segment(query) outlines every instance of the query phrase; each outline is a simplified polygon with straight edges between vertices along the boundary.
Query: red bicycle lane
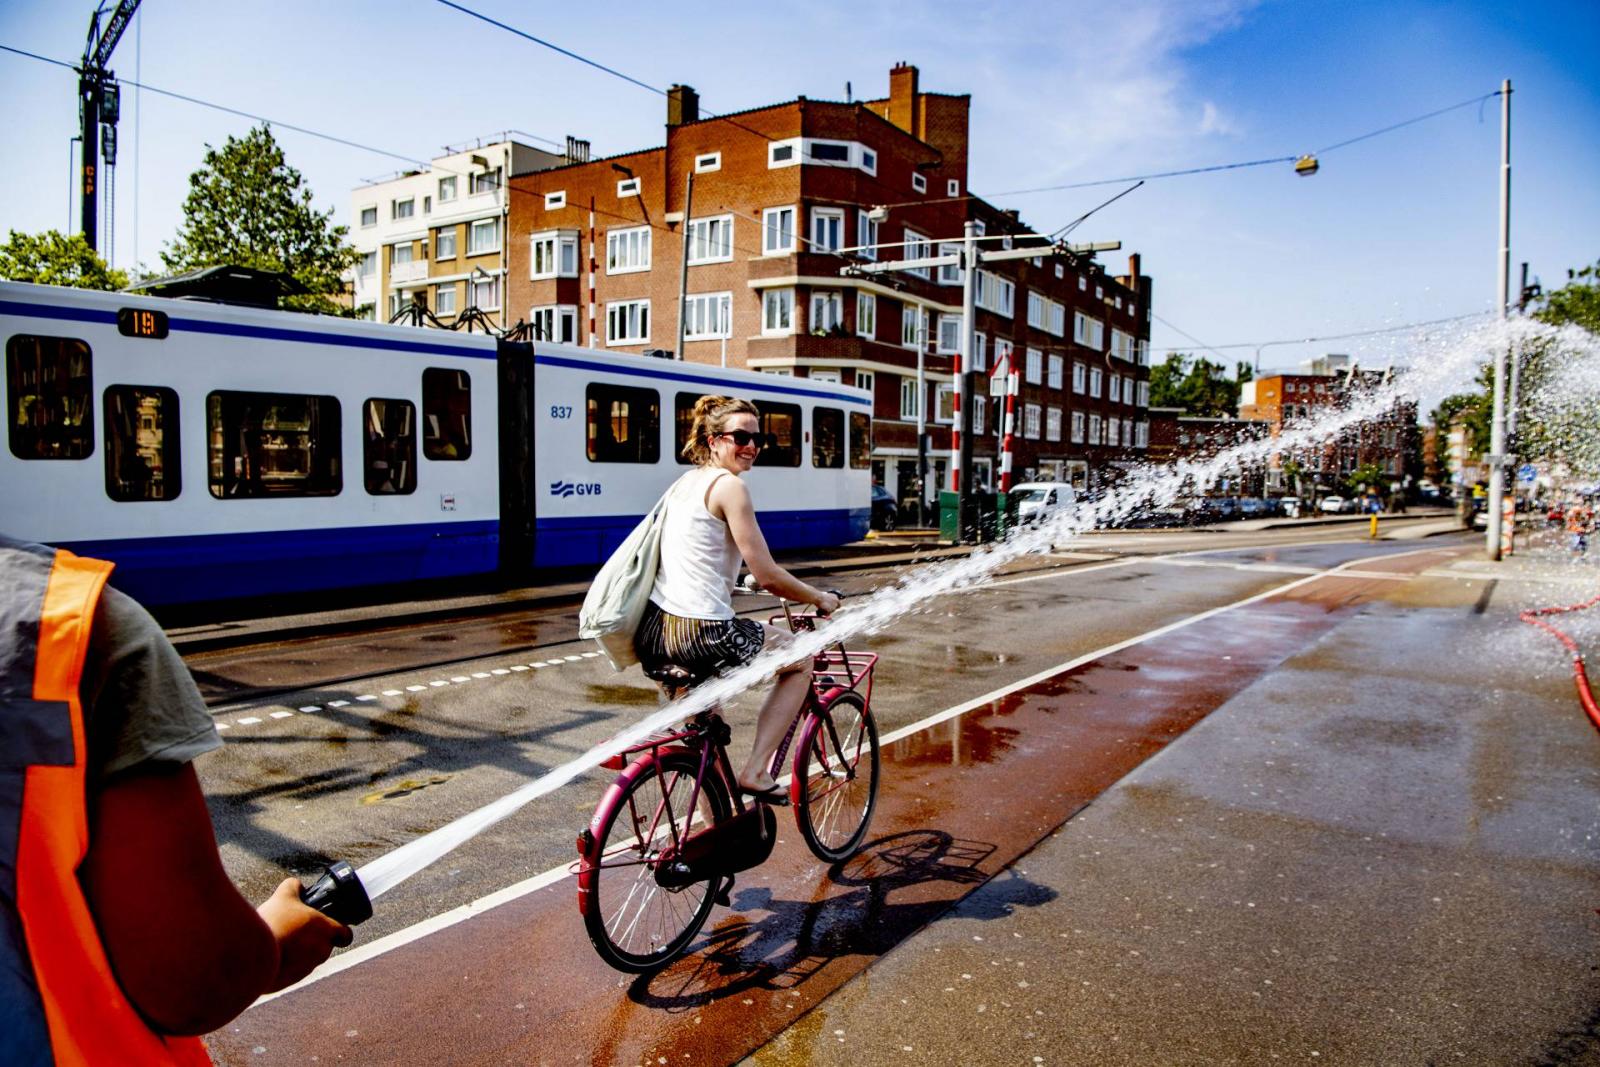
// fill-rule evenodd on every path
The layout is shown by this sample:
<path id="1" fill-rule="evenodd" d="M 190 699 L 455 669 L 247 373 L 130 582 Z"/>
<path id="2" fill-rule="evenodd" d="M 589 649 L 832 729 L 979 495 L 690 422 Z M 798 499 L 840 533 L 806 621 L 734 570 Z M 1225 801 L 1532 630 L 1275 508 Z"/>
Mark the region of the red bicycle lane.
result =
<path id="1" fill-rule="evenodd" d="M 689 956 L 654 976 L 621 976 L 600 961 L 584 936 L 573 877 L 540 889 L 255 1007 L 208 1041 L 220 1064 L 338 1063 L 711 1063 L 736 1061 L 760 1046 L 987 880 L 1004 877 L 1008 910 L 1053 899 L 1058 890 L 1007 871 L 1013 862 L 1112 784 L 1224 702 L 1333 626 L 1353 607 L 1394 583 L 1359 577 L 1327 577 L 1172 630 L 1028 686 L 885 746 L 879 802 L 868 844 L 857 857 L 831 870 L 808 853 L 786 810 L 780 813 L 778 847 L 766 865 L 738 876 L 730 910 L 718 909 Z"/>

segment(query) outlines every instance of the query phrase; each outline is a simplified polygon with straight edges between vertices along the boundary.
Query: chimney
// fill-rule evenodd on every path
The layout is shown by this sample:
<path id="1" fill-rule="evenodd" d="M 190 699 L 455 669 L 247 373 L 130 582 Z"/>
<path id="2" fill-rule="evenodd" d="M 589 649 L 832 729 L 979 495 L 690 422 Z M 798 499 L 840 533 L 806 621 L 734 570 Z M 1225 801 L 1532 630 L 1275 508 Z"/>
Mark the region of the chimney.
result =
<path id="1" fill-rule="evenodd" d="M 670 86 L 667 94 L 668 100 L 667 123 L 669 128 L 699 121 L 699 101 L 697 92 L 691 87 L 677 84 Z"/>
<path id="2" fill-rule="evenodd" d="M 1141 257 L 1137 252 L 1129 255 L 1129 288 L 1138 296 L 1141 291 Z"/>
<path id="3" fill-rule="evenodd" d="M 921 101 L 918 89 L 919 75 L 918 68 L 902 61 L 890 70 L 890 97 L 887 118 L 891 123 L 913 135 L 920 137 L 921 119 Z"/>
<path id="4" fill-rule="evenodd" d="M 567 139 L 566 158 L 568 163 L 579 163 L 588 162 L 590 157 L 590 142 L 585 139 L 578 139 L 568 134 Z"/>

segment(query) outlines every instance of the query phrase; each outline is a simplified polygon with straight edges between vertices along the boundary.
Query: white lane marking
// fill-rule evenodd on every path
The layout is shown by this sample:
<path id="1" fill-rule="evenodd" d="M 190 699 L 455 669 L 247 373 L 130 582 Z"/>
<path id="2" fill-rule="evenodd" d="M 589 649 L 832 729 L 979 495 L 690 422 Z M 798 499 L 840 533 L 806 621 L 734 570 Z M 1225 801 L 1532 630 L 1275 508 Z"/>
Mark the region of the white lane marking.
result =
<path id="1" fill-rule="evenodd" d="M 468 676 L 462 675 L 464 676 L 453 676 L 449 681 L 456 683 L 463 683 L 470 680 Z"/>
<path id="2" fill-rule="evenodd" d="M 403 691 L 398 689 L 390 689 L 381 691 L 383 696 L 394 696 L 401 695 Z"/>
<path id="3" fill-rule="evenodd" d="M 379 698 L 375 695 L 361 695 L 356 698 L 358 701 L 367 702 L 374 701 Z M 398 695 L 398 691 L 395 691 L 394 695 Z"/>
<path id="4" fill-rule="evenodd" d="M 581 654 L 582 658 L 587 659 L 599 657 L 599 652 L 587 651 Z"/>
<path id="5" fill-rule="evenodd" d="M 451 683 L 446 680 L 433 680 L 428 683 L 430 687 L 443 687 L 447 686 Z"/>
<path id="6" fill-rule="evenodd" d="M 241 718 L 236 722 L 240 725 L 250 725 L 257 724 L 263 721 L 260 717 L 255 717 L 254 716 Z"/>
<path id="7" fill-rule="evenodd" d="M 570 864 L 564 864 L 345 952 L 329 961 L 295 985 L 257 999 L 259 1004 L 295 991 L 534 892 L 570 877 Z M 879 743 L 886 746 L 915 732 L 943 722 L 1009 694 L 1112 653 L 1232 609 L 1274 596 L 1325 577 L 1339 577 L 1339 566 L 1161 627 L 1084 655 L 934 715 L 883 737 Z M 1379 559 L 1396 558 L 1440 549 L 1402 551 Z"/>
<path id="8" fill-rule="evenodd" d="M 298 708 L 297 710 L 303 713 L 312 713 L 322 710 L 320 706 L 316 705 L 306 705 Z"/>
<path id="9" fill-rule="evenodd" d="M 282 719 L 294 716 L 294 712 L 286 711 L 275 711 L 270 713 L 270 717 L 273 719 Z"/>
<path id="10" fill-rule="evenodd" d="M 513 672 L 526 672 L 530 668 L 526 665 L 520 664 L 516 664 L 509 669 Z"/>
<path id="11" fill-rule="evenodd" d="M 351 701 L 341 700 L 336 700 L 328 702 L 328 706 L 334 708 L 344 707 L 349 705 Z M 365 698 L 357 698 L 360 699 L 367 699 Z"/>
<path id="12" fill-rule="evenodd" d="M 1167 566 L 1225 569 L 1246 572 L 1297 574 L 1319 574 L 1323 572 L 1314 567 L 1286 564 L 1256 563 L 1232 563 L 1225 561 L 1194 558 L 1171 558 L 1153 557 L 1151 561 Z M 1381 572 L 1351 570 L 1342 572 L 1339 577 L 1405 581 L 1412 581 L 1412 576 Z"/>
<path id="13" fill-rule="evenodd" d="M 423 691 L 428 687 L 421 685 L 410 685 L 405 687 L 407 692 L 416 692 Z"/>
<path id="14" fill-rule="evenodd" d="M 491 675 L 500 676 L 508 675 L 511 672 L 505 668 L 495 668 L 490 671 Z"/>
<path id="15" fill-rule="evenodd" d="M 561 658 L 567 662 L 575 662 L 580 660 L 584 657 L 577 655 L 569 655 Z"/>
<path id="16" fill-rule="evenodd" d="M 490 676 L 487 672 L 473 672 L 471 675 L 472 678 L 479 679 L 486 678 Z"/>
<path id="17" fill-rule="evenodd" d="M 225 723 L 216 723 L 216 730 L 221 731 L 231 729 L 231 724 Z"/>

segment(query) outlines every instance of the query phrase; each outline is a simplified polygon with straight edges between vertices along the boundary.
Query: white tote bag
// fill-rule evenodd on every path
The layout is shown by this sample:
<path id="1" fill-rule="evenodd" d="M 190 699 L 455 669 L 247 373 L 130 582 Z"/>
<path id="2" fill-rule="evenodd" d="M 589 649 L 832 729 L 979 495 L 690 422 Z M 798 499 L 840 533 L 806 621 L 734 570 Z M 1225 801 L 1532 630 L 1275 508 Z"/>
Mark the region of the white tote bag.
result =
<path id="1" fill-rule="evenodd" d="M 659 566 L 661 538 L 668 494 L 664 494 L 651 511 L 621 543 L 597 574 L 586 596 L 579 614 L 579 637 L 594 639 L 615 670 L 621 671 L 638 662 L 633 645 L 633 640 L 652 591 Z"/>

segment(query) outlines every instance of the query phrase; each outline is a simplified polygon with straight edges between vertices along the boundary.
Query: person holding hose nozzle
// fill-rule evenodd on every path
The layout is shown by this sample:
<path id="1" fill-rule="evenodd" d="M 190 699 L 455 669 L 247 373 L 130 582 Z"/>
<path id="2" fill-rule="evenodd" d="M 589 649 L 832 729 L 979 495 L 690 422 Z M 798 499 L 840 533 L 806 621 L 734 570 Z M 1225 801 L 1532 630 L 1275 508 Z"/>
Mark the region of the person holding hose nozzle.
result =
<path id="1" fill-rule="evenodd" d="M 756 518 L 748 487 L 742 481 L 767 441 L 760 429 L 759 410 L 748 400 L 708 394 L 697 399 L 684 456 L 696 465 L 668 490 L 658 574 L 635 636 L 635 652 L 647 672 L 672 663 L 698 674 L 711 674 L 748 663 L 766 648 L 782 648 L 793 637 L 771 626 L 736 616 L 730 599 L 743 561 L 758 585 L 778 597 L 813 604 L 825 615 L 837 609 L 840 598 L 802 582 L 773 560 Z M 784 664 L 759 714 L 751 754 L 737 775 L 740 789 L 760 800 L 781 805 L 787 802 L 768 767 L 810 684 L 809 662 Z"/>
<path id="2" fill-rule="evenodd" d="M 224 1025 L 263 994 L 295 983 L 353 937 L 349 927 L 302 903 L 300 882 L 290 877 L 257 909 L 243 899 L 223 869 L 202 792 L 190 761 L 222 743 L 188 671 L 158 626 L 134 600 L 104 585 L 112 565 L 0 537 L 0 1062 L 7 1064 L 210 1064 L 199 1035 Z"/>

